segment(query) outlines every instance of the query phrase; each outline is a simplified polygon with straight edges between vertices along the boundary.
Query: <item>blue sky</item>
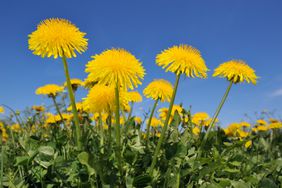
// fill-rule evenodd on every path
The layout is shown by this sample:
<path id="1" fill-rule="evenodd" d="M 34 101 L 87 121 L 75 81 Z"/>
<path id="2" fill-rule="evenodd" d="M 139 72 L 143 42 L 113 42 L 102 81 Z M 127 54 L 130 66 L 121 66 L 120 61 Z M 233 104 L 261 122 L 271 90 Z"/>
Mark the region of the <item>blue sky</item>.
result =
<path id="1" fill-rule="evenodd" d="M 71 0 L 25 1 L 8 0 L 0 2 L 0 20 L 1 24 L 0 35 L 0 68 L 1 85 L 0 102 L 8 105 L 15 109 L 23 110 L 27 106 L 43 104 L 50 104 L 49 100 L 34 93 L 37 87 L 45 84 L 54 83 L 59 84 L 65 81 L 62 61 L 49 58 L 43 59 L 34 55 L 28 50 L 27 35 L 36 29 L 36 25 L 42 20 L 53 17 L 65 18 L 76 24 L 82 32 L 86 32 L 89 40 L 89 48 L 86 52 L 74 59 L 69 60 L 71 76 L 83 79 L 87 76 L 84 69 L 91 56 L 111 47 L 121 47 L 127 49 L 143 62 L 147 74 L 142 85 L 138 89 L 141 93 L 145 86 L 155 78 L 165 78 L 174 83 L 174 74 L 166 73 L 155 64 L 155 56 L 162 50 L 176 44 L 189 44 L 199 49 L 210 71 L 208 79 L 204 80 L 198 79 L 182 78 L 178 92 L 176 102 L 183 102 L 185 107 L 192 105 L 193 112 L 204 111 L 213 114 L 228 84 L 225 79 L 211 77 L 213 71 L 220 63 L 235 58 L 244 60 L 255 69 L 257 74 L 260 78 L 257 85 L 239 84 L 233 87 L 229 97 L 219 117 L 224 125 L 233 121 L 240 121 L 246 112 L 254 117 L 254 113 L 264 110 L 276 111 L 276 116 L 281 115 L 282 97 L 282 1 L 278 0 L 267 1 L 263 0 L 205 0 L 189 1 L 147 0 L 139 1 L 129 0 L 111 1 L 107 0 L 101 1 L 88 0 L 80 1 Z M 143 106 L 147 107 L 153 104 L 151 100 L 144 99 Z M 80 89 L 77 97 L 78 99 L 84 96 L 86 92 Z M 142 105 L 138 105 L 136 114 L 141 114 L 138 108 Z"/>

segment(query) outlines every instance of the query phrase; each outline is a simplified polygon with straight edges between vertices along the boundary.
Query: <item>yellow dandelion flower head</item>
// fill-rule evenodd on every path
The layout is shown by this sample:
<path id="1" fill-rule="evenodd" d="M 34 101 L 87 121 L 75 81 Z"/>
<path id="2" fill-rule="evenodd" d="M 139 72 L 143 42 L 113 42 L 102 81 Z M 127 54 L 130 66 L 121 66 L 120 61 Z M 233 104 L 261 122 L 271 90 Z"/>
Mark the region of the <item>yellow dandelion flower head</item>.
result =
<path id="1" fill-rule="evenodd" d="M 195 127 L 192 129 L 192 133 L 195 135 L 199 135 L 200 133 L 200 128 L 199 127 Z"/>
<path id="2" fill-rule="evenodd" d="M 269 128 L 263 125 L 261 125 L 256 127 L 256 131 L 267 131 L 268 129 Z"/>
<path id="3" fill-rule="evenodd" d="M 89 109 L 89 111 L 93 113 L 98 112 L 96 113 L 104 112 L 108 112 L 112 109 L 114 109 L 115 101 L 115 92 L 113 87 L 106 86 L 102 85 L 96 85 L 92 88 L 91 88 L 86 98 L 83 99 L 83 103 L 85 107 Z"/>
<path id="4" fill-rule="evenodd" d="M 171 123 L 173 119 L 176 112 L 182 117 L 183 115 L 183 108 L 179 105 L 173 105 L 171 115 L 169 120 L 169 124 Z M 168 114 L 168 108 L 160 108 L 159 111 L 159 116 L 162 121 L 166 121 L 165 120 Z"/>
<path id="5" fill-rule="evenodd" d="M 64 87 L 54 84 L 47 84 L 47 85 L 37 88 L 36 92 L 34 92 L 38 95 L 46 95 L 50 97 L 52 96 L 56 96 L 59 93 L 64 91 Z"/>
<path id="6" fill-rule="evenodd" d="M 63 119 L 67 121 L 71 121 L 73 117 L 73 114 L 66 113 L 62 113 L 62 115 Z M 61 116 L 57 115 L 58 118 Z"/>
<path id="7" fill-rule="evenodd" d="M 126 100 L 129 102 L 134 102 L 134 103 L 138 102 L 142 102 L 142 98 L 141 94 L 137 91 L 129 91 L 131 92 L 126 92 L 125 95 Z"/>
<path id="8" fill-rule="evenodd" d="M 74 78 L 70 80 L 72 86 L 75 87 L 83 86 L 84 84 L 85 83 L 81 80 L 76 78 Z M 64 86 L 65 87 L 67 87 L 67 83 L 65 81 Z"/>
<path id="9" fill-rule="evenodd" d="M 156 64 L 160 66 L 167 71 L 168 71 L 178 74 L 176 75 L 182 74 L 186 74 L 187 77 L 195 77 L 206 78 L 208 69 L 205 64 L 205 62 L 200 53 L 200 51 L 193 47 L 188 45 L 183 44 L 178 46 L 174 46 L 165 50 L 156 56 Z"/>
<path id="10" fill-rule="evenodd" d="M 157 79 L 148 84 L 150 85 L 148 85 L 143 91 L 143 94 L 148 98 L 153 98 L 151 99 L 156 100 L 158 99 L 162 101 L 163 102 L 169 102 L 171 98 L 173 92 L 173 88 L 172 84 L 168 81 L 163 79 Z"/>
<path id="11" fill-rule="evenodd" d="M 45 107 L 43 106 L 38 106 L 34 105 L 33 107 L 32 105 L 32 109 L 36 111 L 37 112 L 41 112 L 45 111 Z"/>
<path id="12" fill-rule="evenodd" d="M 127 113 L 129 113 L 131 109 L 131 107 L 128 103 L 124 103 L 122 106 L 123 111 Z"/>
<path id="13" fill-rule="evenodd" d="M 160 138 L 161 134 L 162 133 L 158 132 L 154 135 L 159 138 Z"/>
<path id="14" fill-rule="evenodd" d="M 87 34 L 82 32 L 73 24 L 69 21 L 65 19 L 55 18 L 50 18 L 52 19 L 47 19 L 41 22 L 37 27 L 37 29 L 28 36 L 29 38 L 28 40 L 29 48 L 34 54 L 43 57 L 49 57 L 53 56 L 56 60 L 56 58 L 65 56 L 67 58 L 77 57 L 75 52 L 81 53 L 86 51 L 88 43 L 87 44 L 87 39 L 83 37 Z"/>
<path id="15" fill-rule="evenodd" d="M 120 124 L 123 125 L 124 125 L 126 121 L 122 115 L 120 118 Z"/>
<path id="16" fill-rule="evenodd" d="M 134 117 L 134 119 L 135 123 L 140 125 L 142 122 L 142 118 L 138 116 Z"/>
<path id="17" fill-rule="evenodd" d="M 236 135 L 237 130 L 239 130 L 241 126 L 239 123 L 232 123 L 228 125 L 226 129 L 224 129 L 225 134 L 228 136 L 234 136 L 235 133 Z"/>
<path id="18" fill-rule="evenodd" d="M 271 123 L 276 123 L 281 122 L 277 119 L 271 118 L 270 117 L 268 121 Z"/>
<path id="19" fill-rule="evenodd" d="M 255 73 L 256 72 L 243 61 L 241 60 L 232 60 L 230 61 L 225 62 L 217 67 L 214 71 L 213 76 L 216 77 L 216 76 L 221 77 L 227 78 L 227 80 L 232 82 L 236 84 L 237 83 L 241 83 L 245 81 L 248 83 L 256 84 L 257 78 L 258 78 Z"/>
<path id="20" fill-rule="evenodd" d="M 7 141 L 9 136 L 8 135 L 6 129 L 3 128 L 1 131 L 2 135 L 2 142 L 6 142 Z"/>
<path id="21" fill-rule="evenodd" d="M 240 126 L 243 127 L 250 127 L 251 126 L 250 123 L 246 122 L 240 122 Z"/>
<path id="22" fill-rule="evenodd" d="M 250 140 L 246 142 L 244 146 L 246 147 L 244 148 L 248 148 L 247 149 L 251 147 L 252 145 L 252 141 Z"/>
<path id="23" fill-rule="evenodd" d="M 21 130 L 21 126 L 18 124 L 14 124 L 10 126 L 10 129 L 14 132 L 19 132 Z"/>
<path id="24" fill-rule="evenodd" d="M 84 103 L 80 102 L 77 102 L 76 105 L 77 110 L 80 111 L 87 111 L 88 110 Z M 72 110 L 72 106 L 70 105 L 67 109 L 67 111 L 71 112 Z"/>
<path id="25" fill-rule="evenodd" d="M 151 123 L 151 127 L 156 127 L 161 126 L 162 122 L 157 118 L 156 117 L 152 117 Z M 147 119 L 146 124 L 148 124 L 148 120 Z"/>
<path id="26" fill-rule="evenodd" d="M 259 119 L 255 122 L 259 125 L 267 125 L 267 122 L 266 121 L 262 119 Z"/>
<path id="27" fill-rule="evenodd" d="M 268 129 L 278 129 L 282 128 L 282 123 L 280 122 L 273 122 L 275 123 L 270 123 L 268 127 Z"/>
<path id="28" fill-rule="evenodd" d="M 241 138 L 244 138 L 248 136 L 250 134 L 247 132 L 243 131 L 239 129 L 235 132 L 238 133 L 236 135 Z"/>
<path id="29" fill-rule="evenodd" d="M 60 121 L 61 121 L 61 120 L 60 116 L 55 115 L 51 113 L 47 113 L 46 116 L 47 116 L 45 122 L 47 124 L 54 124 Z"/>
<path id="30" fill-rule="evenodd" d="M 123 49 L 119 49 L 113 48 L 113 49 L 105 51 L 98 55 L 92 56 L 93 60 L 89 61 L 86 67 L 85 71 L 89 74 L 87 80 L 93 82 L 97 82 L 101 84 L 112 86 L 116 86 L 117 81 L 124 89 L 130 88 L 131 90 L 141 84 L 141 80 L 143 79 L 145 74 L 145 70 L 140 62 L 129 52 Z"/>
<path id="31" fill-rule="evenodd" d="M 209 119 L 209 115 L 205 112 L 197 112 L 199 113 L 195 113 L 192 117 L 192 123 L 194 123 L 196 125 L 200 126 L 206 124 L 205 122 Z"/>
<path id="32" fill-rule="evenodd" d="M 4 113 L 5 111 L 3 106 L 0 106 L 0 113 Z"/>

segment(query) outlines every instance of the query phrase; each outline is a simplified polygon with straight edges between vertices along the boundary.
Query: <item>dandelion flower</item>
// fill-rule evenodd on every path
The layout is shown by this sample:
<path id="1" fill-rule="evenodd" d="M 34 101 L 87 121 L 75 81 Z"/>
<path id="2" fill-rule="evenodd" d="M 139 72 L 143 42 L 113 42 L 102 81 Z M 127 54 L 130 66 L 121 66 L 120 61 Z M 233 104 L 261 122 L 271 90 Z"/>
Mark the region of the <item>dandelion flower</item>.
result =
<path id="1" fill-rule="evenodd" d="M 21 128 L 19 124 L 14 124 L 10 126 L 10 128 L 12 131 L 17 133 L 20 132 Z"/>
<path id="2" fill-rule="evenodd" d="M 37 88 L 36 92 L 34 92 L 38 95 L 47 95 L 49 97 L 53 97 L 57 96 L 57 94 L 64 91 L 64 87 L 54 84 L 47 84 L 47 85 Z"/>
<path id="3" fill-rule="evenodd" d="M 76 91 L 78 87 L 83 86 L 84 86 L 84 82 L 82 80 L 75 78 L 71 79 L 70 80 L 73 91 Z M 64 87 L 67 87 L 67 82 L 65 82 L 64 85 Z"/>
<path id="4" fill-rule="evenodd" d="M 43 21 L 38 25 L 36 30 L 29 35 L 29 39 L 28 41 L 29 45 L 29 49 L 33 51 L 34 54 L 43 57 L 49 57 L 54 56 L 55 60 L 58 57 L 64 57 L 69 58 L 76 57 L 76 51 L 80 54 L 86 50 L 88 44 L 87 39 L 83 37 L 87 34 L 82 32 L 76 27 L 76 26 L 69 21 L 65 19 L 55 18 L 50 18 L 52 19 L 47 19 Z"/>
<path id="5" fill-rule="evenodd" d="M 140 125 L 142 122 L 142 118 L 138 116 L 134 117 L 134 119 L 135 123 Z"/>
<path id="6" fill-rule="evenodd" d="M 89 111 L 93 113 L 98 112 L 107 112 L 112 111 L 114 110 L 115 102 L 115 94 L 114 87 L 111 87 L 97 84 L 92 88 L 91 88 L 86 98 L 84 98 L 83 103 L 84 107 L 88 109 L 89 109 Z M 125 101 L 124 96 L 120 96 L 120 101 Z M 123 105 L 123 103 L 120 104 Z"/>
<path id="7" fill-rule="evenodd" d="M 126 100 L 129 102 L 134 102 L 134 103 L 138 102 L 142 102 L 142 97 L 138 91 L 129 91 L 131 92 L 126 92 L 125 95 Z"/>
<path id="8" fill-rule="evenodd" d="M 173 119 L 176 112 L 182 117 L 183 115 L 183 108 L 181 106 L 177 105 L 173 105 L 171 115 L 169 121 L 169 123 L 171 123 Z M 160 119 L 164 121 L 165 121 L 166 118 L 168 114 L 168 108 L 160 108 L 159 111 L 160 114 L 159 115 Z"/>
<path id="9" fill-rule="evenodd" d="M 245 143 L 245 148 L 247 148 L 247 149 L 251 147 L 252 145 L 252 141 L 250 140 Z"/>
<path id="10" fill-rule="evenodd" d="M 43 112 L 45 110 L 44 106 L 38 106 L 34 105 L 33 107 L 32 105 L 32 109 L 36 111 L 37 112 Z"/>
<path id="11" fill-rule="evenodd" d="M 243 127 L 250 127 L 251 126 L 250 123 L 246 122 L 240 122 L 240 125 Z"/>
<path id="12" fill-rule="evenodd" d="M 205 64 L 205 62 L 200 53 L 197 49 L 191 46 L 183 44 L 184 45 L 174 46 L 165 50 L 156 56 L 156 63 L 167 71 L 168 71 L 178 74 L 176 75 L 182 74 L 186 74 L 187 77 L 195 77 L 206 78 L 208 69 Z"/>
<path id="13" fill-rule="evenodd" d="M 236 84 L 237 83 L 241 83 L 245 81 L 248 83 L 256 84 L 257 77 L 254 70 L 245 63 L 244 61 L 240 60 L 232 60 L 219 65 L 214 71 L 214 72 L 213 76 L 216 77 L 216 76 L 220 77 L 224 77 L 231 82 Z"/>
<path id="14" fill-rule="evenodd" d="M 159 99 L 162 102 L 169 102 L 171 98 L 173 92 L 173 88 L 172 84 L 168 81 L 163 79 L 157 79 L 153 81 L 143 90 L 143 94 L 148 98 L 153 98 L 151 99 L 155 100 Z"/>
<path id="15" fill-rule="evenodd" d="M 199 135 L 200 133 L 200 128 L 199 127 L 195 127 L 192 129 L 192 133 L 195 135 Z"/>
<path id="16" fill-rule="evenodd" d="M 259 125 L 267 125 L 267 122 L 266 121 L 262 119 L 259 119 L 255 122 Z"/>
<path id="17" fill-rule="evenodd" d="M 282 128 L 282 123 L 280 122 L 273 122 L 275 123 L 270 123 L 268 127 L 268 129 L 278 129 Z"/>
<path id="18" fill-rule="evenodd" d="M 152 127 L 157 127 L 161 125 L 162 123 L 160 120 L 155 117 L 152 117 L 151 124 Z M 145 122 L 148 124 L 148 121 Z"/>
<path id="19" fill-rule="evenodd" d="M 129 52 L 123 49 L 115 49 L 107 50 L 98 55 L 92 56 L 93 60 L 89 61 L 86 67 L 86 72 L 89 73 L 87 80 L 101 84 L 117 87 L 116 86 L 117 81 L 124 89 L 130 88 L 131 90 L 141 84 L 141 81 L 144 77 L 145 71 L 141 63 Z"/>
<path id="20" fill-rule="evenodd" d="M 194 123 L 196 125 L 201 126 L 206 124 L 205 122 L 209 119 L 209 115 L 205 112 L 197 112 L 199 113 L 195 113 L 192 117 L 192 123 Z"/>
<path id="21" fill-rule="evenodd" d="M 5 111 L 3 106 L 0 106 L 0 113 L 4 113 Z"/>

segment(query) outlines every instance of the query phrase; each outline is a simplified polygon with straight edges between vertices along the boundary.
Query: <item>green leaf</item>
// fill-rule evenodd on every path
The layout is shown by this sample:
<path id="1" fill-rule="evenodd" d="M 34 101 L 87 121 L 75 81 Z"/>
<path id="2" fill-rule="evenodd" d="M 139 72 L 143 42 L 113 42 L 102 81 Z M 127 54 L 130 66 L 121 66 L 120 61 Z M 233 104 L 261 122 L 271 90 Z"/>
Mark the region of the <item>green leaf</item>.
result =
<path id="1" fill-rule="evenodd" d="M 38 148 L 39 153 L 49 156 L 53 156 L 55 152 L 53 148 L 49 146 L 42 146 Z"/>

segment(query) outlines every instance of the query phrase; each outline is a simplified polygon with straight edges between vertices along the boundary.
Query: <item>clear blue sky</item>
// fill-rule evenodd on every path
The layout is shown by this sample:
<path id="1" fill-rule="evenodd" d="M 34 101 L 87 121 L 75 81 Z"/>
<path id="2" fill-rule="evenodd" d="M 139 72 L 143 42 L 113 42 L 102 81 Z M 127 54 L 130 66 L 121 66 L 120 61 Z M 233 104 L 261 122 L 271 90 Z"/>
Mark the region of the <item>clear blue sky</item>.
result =
<path id="1" fill-rule="evenodd" d="M 174 1 L 162 0 L 148 0 L 138 1 L 130 0 L 110 1 L 106 0 L 102 1 L 87 0 L 81 1 L 73 0 L 23 1 L 7 0 L 0 3 L 0 20 L 1 24 L 0 35 L 0 54 L 1 85 L 0 102 L 20 110 L 35 104 L 50 104 L 49 100 L 34 93 L 37 87 L 45 84 L 54 83 L 59 84 L 64 82 L 63 65 L 61 61 L 47 58 L 43 59 L 34 55 L 28 50 L 27 35 L 36 29 L 36 25 L 43 19 L 54 17 L 66 18 L 76 24 L 82 32 L 86 32 L 89 40 L 89 48 L 86 52 L 74 59 L 69 60 L 71 76 L 83 79 L 87 76 L 84 72 L 85 64 L 90 60 L 90 56 L 112 47 L 122 47 L 132 52 L 136 57 L 142 61 L 147 73 L 143 85 L 138 88 L 140 92 L 147 84 L 155 78 L 165 78 L 174 83 L 174 74 L 166 73 L 159 67 L 155 65 L 155 57 L 160 51 L 173 45 L 183 43 L 192 45 L 200 50 L 210 70 L 208 79 L 204 80 L 198 79 L 182 78 L 178 92 L 176 102 L 183 102 L 185 108 L 192 104 L 193 112 L 204 111 L 212 114 L 216 107 L 227 86 L 226 80 L 211 77 L 213 69 L 223 62 L 236 57 L 244 60 L 255 69 L 260 78 L 257 85 L 241 84 L 232 88 L 231 93 L 219 117 L 224 124 L 240 120 L 246 112 L 252 115 L 256 112 L 266 109 L 271 110 L 277 110 L 277 115 L 281 115 L 282 93 L 282 0 L 267 0 L 193 0 Z M 150 100 L 144 99 L 144 107 L 152 104 Z M 78 96 L 83 98 L 85 91 L 80 90 Z"/>

